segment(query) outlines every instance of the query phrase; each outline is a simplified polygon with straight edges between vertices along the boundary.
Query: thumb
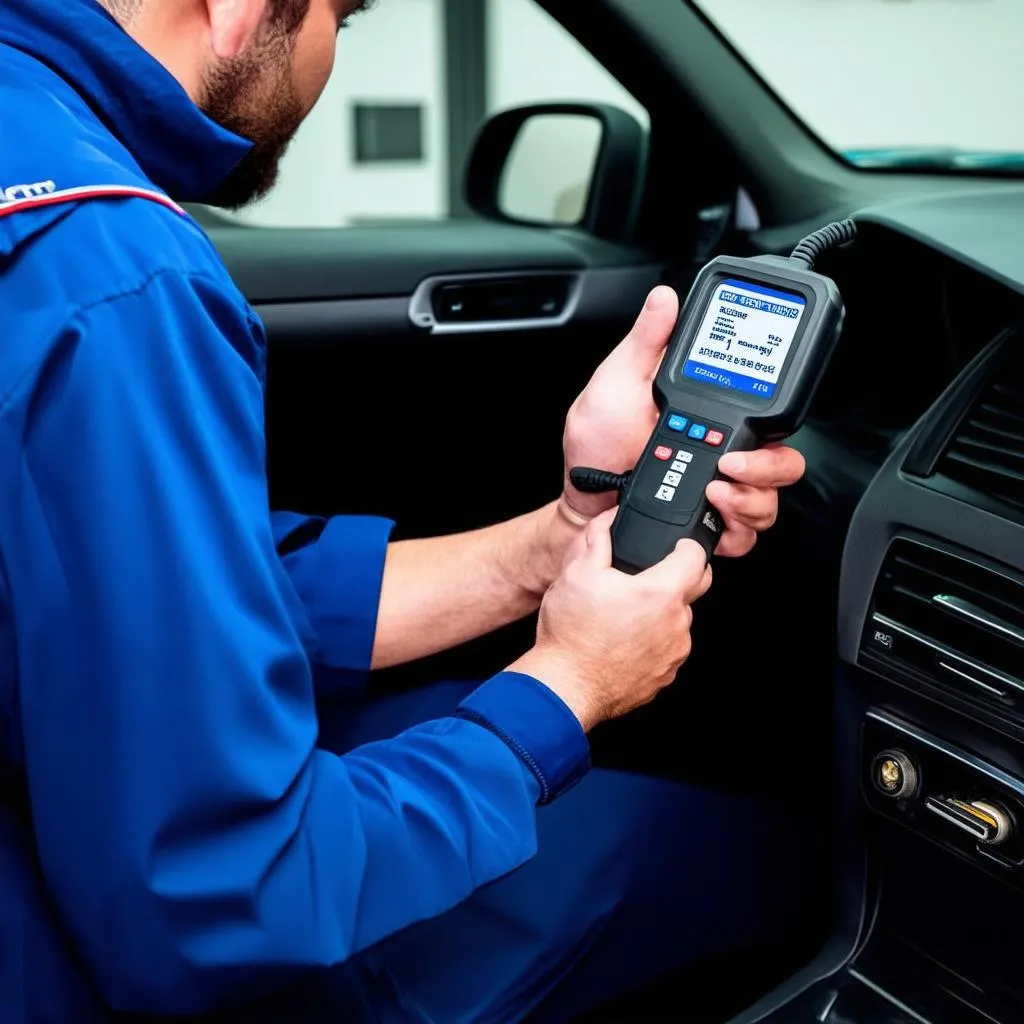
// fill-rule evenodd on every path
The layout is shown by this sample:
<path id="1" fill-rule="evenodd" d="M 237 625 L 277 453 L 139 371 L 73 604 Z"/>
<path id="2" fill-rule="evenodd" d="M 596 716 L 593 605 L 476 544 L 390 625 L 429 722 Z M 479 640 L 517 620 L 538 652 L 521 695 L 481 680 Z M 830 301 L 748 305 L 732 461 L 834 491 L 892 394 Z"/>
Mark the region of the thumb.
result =
<path id="1" fill-rule="evenodd" d="M 661 285 L 651 291 L 634 325 L 622 343 L 621 348 L 623 355 L 631 361 L 635 372 L 652 379 L 656 373 L 678 318 L 679 310 L 678 297 L 672 288 Z"/>
<path id="2" fill-rule="evenodd" d="M 612 544 L 610 530 L 617 511 L 616 507 L 604 511 L 589 523 L 585 531 L 586 551 L 583 557 L 596 566 L 602 568 L 609 568 L 612 563 Z"/>
<path id="3" fill-rule="evenodd" d="M 640 574 L 646 579 L 667 590 L 677 592 L 681 598 L 689 604 L 702 594 L 708 560 L 703 547 L 697 542 L 691 539 L 681 539 L 666 557 Z"/>

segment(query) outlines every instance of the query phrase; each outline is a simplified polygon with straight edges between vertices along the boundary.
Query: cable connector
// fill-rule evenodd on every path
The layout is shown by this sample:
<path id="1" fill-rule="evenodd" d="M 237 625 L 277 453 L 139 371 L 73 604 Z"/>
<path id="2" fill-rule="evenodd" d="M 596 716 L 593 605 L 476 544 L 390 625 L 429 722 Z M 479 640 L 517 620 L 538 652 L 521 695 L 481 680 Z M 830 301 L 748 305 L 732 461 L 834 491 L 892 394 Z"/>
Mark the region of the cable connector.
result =
<path id="1" fill-rule="evenodd" d="M 570 481 L 577 490 L 586 493 L 605 493 L 611 491 L 623 492 L 633 474 L 629 471 L 620 474 L 588 467 L 572 467 L 569 472 Z"/>
<path id="2" fill-rule="evenodd" d="M 857 231 L 855 222 L 850 218 L 828 224 L 802 239 L 794 249 L 789 259 L 801 261 L 809 268 L 813 268 L 816 261 L 825 251 L 848 244 L 855 239 Z"/>

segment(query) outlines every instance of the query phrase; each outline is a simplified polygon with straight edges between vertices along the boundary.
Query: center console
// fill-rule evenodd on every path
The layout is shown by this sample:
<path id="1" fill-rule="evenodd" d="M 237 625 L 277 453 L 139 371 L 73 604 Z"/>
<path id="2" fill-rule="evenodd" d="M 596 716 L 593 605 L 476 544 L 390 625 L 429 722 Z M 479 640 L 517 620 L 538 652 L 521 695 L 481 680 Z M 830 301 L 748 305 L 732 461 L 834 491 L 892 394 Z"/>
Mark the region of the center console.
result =
<path id="1" fill-rule="evenodd" d="M 740 1018 L 742 1022 L 849 1024 L 1024 1022 L 1024 797 L 1024 333 L 1008 328 L 981 351 L 891 454 L 856 508 L 844 553 L 839 618 L 840 669 L 836 685 L 837 832 L 844 882 L 839 888 L 839 930 L 815 962 Z"/>

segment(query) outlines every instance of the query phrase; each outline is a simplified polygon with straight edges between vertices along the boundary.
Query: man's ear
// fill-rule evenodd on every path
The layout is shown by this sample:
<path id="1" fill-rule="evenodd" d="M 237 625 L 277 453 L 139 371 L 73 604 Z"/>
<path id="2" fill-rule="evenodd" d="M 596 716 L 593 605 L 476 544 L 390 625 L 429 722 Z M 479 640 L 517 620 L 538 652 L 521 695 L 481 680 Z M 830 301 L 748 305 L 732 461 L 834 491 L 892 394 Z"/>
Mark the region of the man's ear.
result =
<path id="1" fill-rule="evenodd" d="M 228 60 L 236 58 L 248 50 L 255 40 L 266 15 L 268 0 L 205 0 L 208 13 L 211 45 L 215 56 L 220 59 Z"/>

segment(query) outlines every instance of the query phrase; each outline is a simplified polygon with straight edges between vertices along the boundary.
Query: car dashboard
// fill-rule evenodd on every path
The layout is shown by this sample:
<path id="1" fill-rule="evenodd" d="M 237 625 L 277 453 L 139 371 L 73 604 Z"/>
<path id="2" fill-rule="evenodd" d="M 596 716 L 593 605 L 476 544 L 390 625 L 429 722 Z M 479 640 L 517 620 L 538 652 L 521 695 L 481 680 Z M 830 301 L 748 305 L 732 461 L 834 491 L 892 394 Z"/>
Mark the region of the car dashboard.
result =
<path id="1" fill-rule="evenodd" d="M 848 307 L 847 327 L 807 426 L 795 441 L 808 454 L 808 481 L 798 500 L 820 503 L 844 529 L 837 625 L 839 665 L 834 695 L 837 930 L 815 962 L 740 1018 L 745 1021 L 1006 1022 L 1024 1020 L 1024 992 L 1014 935 L 1024 912 L 1024 243 L 1024 189 L 975 189 L 872 208 L 858 213 L 859 239 L 821 268 L 836 279 Z"/>
<path id="2" fill-rule="evenodd" d="M 846 325 L 807 422 L 791 442 L 807 456 L 807 476 L 783 492 L 779 522 L 746 558 L 716 560 L 715 585 L 701 602 L 685 686 L 669 688 L 656 702 L 594 732 L 594 764 L 686 781 L 774 805 L 793 860 L 792 936 L 772 936 L 794 959 L 814 958 L 737 1020 L 779 1023 L 1024 1021 L 1024 990 L 1009 937 L 1024 914 L 1024 242 L 1024 189 L 1005 183 L 857 210 L 858 240 L 823 257 L 817 267 L 836 281 L 847 309 Z M 411 537 L 473 528 L 536 506 L 561 475 L 560 453 L 550 448 L 567 406 L 602 353 L 616 342 L 652 282 L 689 287 L 696 264 L 639 253 L 624 267 L 573 234 L 438 224 L 410 248 L 400 231 L 371 267 L 358 228 L 309 237 L 222 233 L 215 238 L 240 286 L 256 305 L 269 330 L 268 458 L 274 507 L 387 514 Z M 446 283 L 523 277 L 522 267 L 581 280 L 582 296 L 568 324 L 510 334 L 421 327 L 416 320 L 423 281 L 447 268 Z M 382 675 L 381 691 L 437 678 L 484 678 L 529 643 L 533 623 L 525 620 L 489 638 Z M 409 447 L 409 425 L 394 409 L 415 411 L 417 476 L 393 472 L 392 460 Z M 367 426 L 366 379 L 388 379 L 394 392 Z M 370 437 L 375 444 L 346 444 L 345 473 L 323 472 L 337 439 Z M 729 251 L 741 256 L 790 249 L 759 233 Z M 493 435 L 465 424 L 493 422 L 502 410 L 501 473 L 492 472 Z M 465 366 L 486 368 L 491 387 L 462 388 Z M 443 481 L 443 500 L 423 500 L 421 481 Z M 819 899 L 834 867 L 834 907 Z M 805 948 L 833 928 L 817 955 Z"/>

